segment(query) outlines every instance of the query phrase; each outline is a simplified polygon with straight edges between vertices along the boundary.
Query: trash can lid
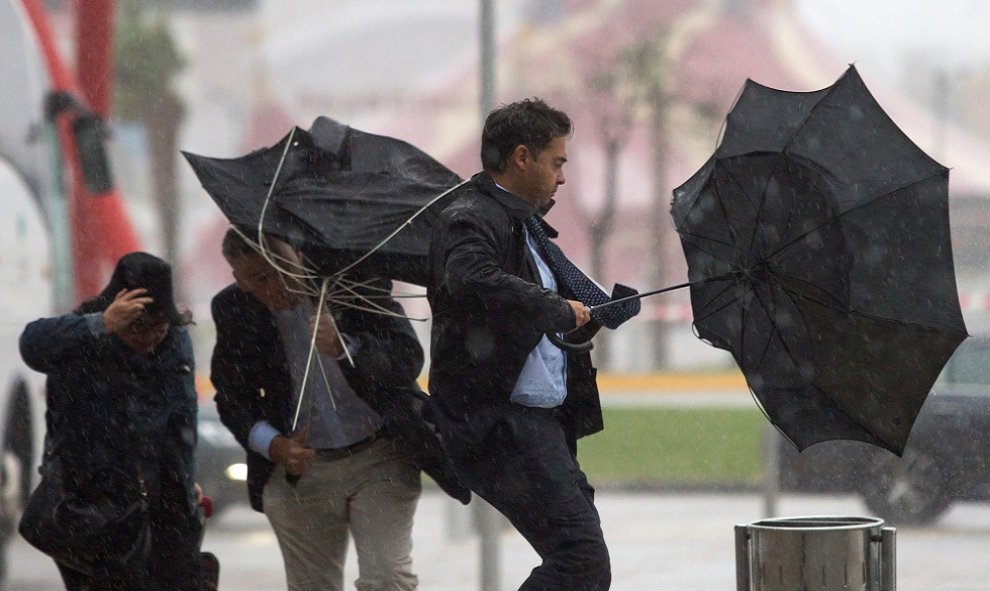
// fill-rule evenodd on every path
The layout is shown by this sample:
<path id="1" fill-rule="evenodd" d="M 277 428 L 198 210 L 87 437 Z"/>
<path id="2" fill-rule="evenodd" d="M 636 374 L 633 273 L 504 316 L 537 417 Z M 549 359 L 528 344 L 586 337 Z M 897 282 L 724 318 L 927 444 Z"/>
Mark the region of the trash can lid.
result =
<path id="1" fill-rule="evenodd" d="M 796 530 L 847 529 L 860 529 L 883 526 L 885 520 L 874 517 L 850 516 L 798 516 L 780 518 L 764 519 L 750 523 L 746 527 L 758 529 L 792 529 Z"/>

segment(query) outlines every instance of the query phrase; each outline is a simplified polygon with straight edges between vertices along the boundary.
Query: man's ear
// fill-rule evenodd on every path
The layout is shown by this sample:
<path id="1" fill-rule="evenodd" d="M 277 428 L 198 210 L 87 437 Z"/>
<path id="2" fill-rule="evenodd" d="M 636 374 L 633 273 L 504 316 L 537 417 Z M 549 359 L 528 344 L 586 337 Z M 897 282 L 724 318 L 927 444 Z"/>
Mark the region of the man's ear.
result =
<path id="1" fill-rule="evenodd" d="M 531 155 L 530 151 L 527 146 L 520 144 L 513 149 L 510 159 L 510 164 L 520 170 L 525 170 L 528 168 Z"/>

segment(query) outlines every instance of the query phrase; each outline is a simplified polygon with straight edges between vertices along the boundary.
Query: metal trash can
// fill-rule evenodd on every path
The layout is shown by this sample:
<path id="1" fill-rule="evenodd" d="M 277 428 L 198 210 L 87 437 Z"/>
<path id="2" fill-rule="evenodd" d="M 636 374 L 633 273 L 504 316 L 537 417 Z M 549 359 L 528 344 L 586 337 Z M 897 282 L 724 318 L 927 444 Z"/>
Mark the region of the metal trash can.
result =
<path id="1" fill-rule="evenodd" d="M 737 591 L 896 591 L 895 573 L 896 559 L 895 528 L 883 526 L 884 520 L 870 517 L 810 516 L 770 519 L 735 526 Z"/>

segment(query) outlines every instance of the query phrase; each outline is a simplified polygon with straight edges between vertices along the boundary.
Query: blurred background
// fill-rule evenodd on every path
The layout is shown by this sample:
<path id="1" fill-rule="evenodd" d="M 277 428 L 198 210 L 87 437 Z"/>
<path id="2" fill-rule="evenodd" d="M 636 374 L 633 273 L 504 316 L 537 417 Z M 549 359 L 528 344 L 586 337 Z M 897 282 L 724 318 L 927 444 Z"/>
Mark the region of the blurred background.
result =
<path id="1" fill-rule="evenodd" d="M 990 46 L 980 43 L 980 24 L 990 19 L 990 6 L 976 0 L 933 3 L 920 0 L 704 0 L 504 0 L 492 2 L 496 104 L 537 95 L 570 113 L 576 122 L 567 182 L 549 219 L 561 230 L 564 249 L 600 283 L 622 282 L 646 290 L 684 282 L 687 270 L 668 213 L 671 191 L 701 166 L 717 145 L 724 118 L 747 77 L 771 87 L 805 92 L 828 86 L 853 62 L 879 101 L 913 141 L 950 169 L 954 245 L 960 289 L 971 332 L 984 330 L 990 287 L 986 275 L 990 186 L 990 112 L 982 108 L 990 91 Z M 209 343 L 208 299 L 231 280 L 218 248 L 226 224 L 177 150 L 230 158 L 275 143 L 295 125 L 307 128 L 316 116 L 325 115 L 363 130 L 407 139 L 465 177 L 479 169 L 481 4 L 465 0 L 118 0 L 115 28 L 115 91 L 111 114 L 112 160 L 129 214 L 145 246 L 178 264 L 183 298 L 200 317 L 200 342 Z M 693 338 L 688 293 L 684 290 L 647 299 L 641 316 L 598 342 L 597 363 L 608 372 L 730 369 L 731 358 Z M 74 17 L 73 3 L 50 0 L 55 27 L 69 37 Z M 425 302 L 408 304 L 412 315 L 429 315 Z"/>
<path id="2" fill-rule="evenodd" d="M 201 472 L 221 508 L 244 502 L 242 452 L 217 419 L 206 374 L 214 337 L 208 301 L 233 279 L 219 249 L 227 224 L 178 151 L 232 158 L 277 142 L 296 125 L 307 129 L 317 115 L 411 142 L 465 178 L 477 172 L 482 118 L 491 106 L 539 95 L 575 119 L 566 178 L 549 221 L 561 230 L 561 245 L 578 264 L 605 286 L 617 281 L 646 291 L 687 281 L 684 258 L 668 212 L 672 191 L 703 165 L 718 144 L 724 120 L 747 79 L 783 90 L 812 91 L 831 85 L 853 62 L 882 107 L 917 145 L 950 169 L 950 209 L 955 266 L 963 312 L 973 338 L 949 365 L 918 421 L 904 459 L 849 442 L 821 444 L 798 456 L 761 415 L 731 357 L 694 337 L 688 293 L 683 290 L 648 298 L 639 317 L 594 341 L 608 429 L 582 442 L 582 465 L 605 496 L 606 531 L 618 545 L 617 588 L 726 588 L 732 576 L 729 523 L 777 513 L 777 489 L 836 493 L 841 504 L 786 496 L 782 510 L 812 514 L 868 511 L 900 523 L 946 524 L 906 537 L 905 588 L 984 589 L 990 566 L 981 558 L 990 537 L 989 375 L 990 287 L 990 46 L 984 40 L 990 5 L 980 0 L 209 0 L 0 0 L 0 207 L 0 312 L 0 372 L 6 387 L 0 394 L 0 552 L 11 536 L 16 508 L 30 490 L 42 434 L 42 376 L 24 373 L 8 379 L 19 332 L 33 317 L 67 309 L 104 285 L 118 250 L 146 249 L 174 263 L 179 300 L 192 308 L 204 410 L 200 420 Z M 239 588 L 275 588 L 280 578 L 277 554 L 265 523 L 242 507 L 209 537 L 241 575 Z M 465 520 L 433 496 L 422 520 L 423 581 L 435 588 L 463 589 L 478 565 L 462 553 L 449 560 Z M 48 582 L 33 583 L 40 554 L 20 545 L 10 588 L 52 588 Z M 657 531 L 694 530 L 703 519 L 708 537 L 688 543 Z M 86 159 L 106 139 L 108 172 Z M 426 300 L 403 300 L 411 317 L 429 317 Z M 680 577 L 688 554 L 713 560 Z M 442 560 L 464 566 L 445 587 Z M 513 568 L 531 563 L 525 544 Z M 948 573 L 963 573 L 956 587 L 944 586 Z M 429 322 L 415 324 L 428 346 Z M 715 578 L 698 586 L 700 572 Z"/>

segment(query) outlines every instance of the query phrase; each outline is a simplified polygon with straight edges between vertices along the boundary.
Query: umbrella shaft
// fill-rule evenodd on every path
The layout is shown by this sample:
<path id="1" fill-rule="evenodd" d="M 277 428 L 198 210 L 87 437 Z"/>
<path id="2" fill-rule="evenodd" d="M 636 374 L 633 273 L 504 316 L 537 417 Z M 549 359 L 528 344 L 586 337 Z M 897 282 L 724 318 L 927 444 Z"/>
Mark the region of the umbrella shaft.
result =
<path id="1" fill-rule="evenodd" d="M 707 278 L 700 281 L 690 282 L 680 284 L 651 291 L 632 295 L 616 299 L 602 304 L 591 306 L 588 309 L 592 311 L 598 310 L 610 306 L 641 298 L 675 290 L 716 280 L 722 280 L 733 274 L 730 273 Z"/>
<path id="2" fill-rule="evenodd" d="M 591 312 L 610 306 L 641 298 L 688 287 L 694 284 L 690 282 L 642 293 L 636 294 L 609 301 L 605 303 L 588 307 Z"/>

